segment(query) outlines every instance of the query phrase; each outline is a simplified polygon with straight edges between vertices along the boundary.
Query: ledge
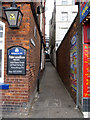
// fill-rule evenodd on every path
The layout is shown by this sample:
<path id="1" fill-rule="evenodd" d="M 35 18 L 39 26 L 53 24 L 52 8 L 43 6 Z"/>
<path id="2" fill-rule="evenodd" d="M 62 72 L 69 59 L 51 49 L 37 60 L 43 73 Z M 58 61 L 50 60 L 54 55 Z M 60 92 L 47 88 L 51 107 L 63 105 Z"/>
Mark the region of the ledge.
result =
<path id="1" fill-rule="evenodd" d="M 0 90 L 5 90 L 9 89 L 9 84 L 0 83 Z"/>

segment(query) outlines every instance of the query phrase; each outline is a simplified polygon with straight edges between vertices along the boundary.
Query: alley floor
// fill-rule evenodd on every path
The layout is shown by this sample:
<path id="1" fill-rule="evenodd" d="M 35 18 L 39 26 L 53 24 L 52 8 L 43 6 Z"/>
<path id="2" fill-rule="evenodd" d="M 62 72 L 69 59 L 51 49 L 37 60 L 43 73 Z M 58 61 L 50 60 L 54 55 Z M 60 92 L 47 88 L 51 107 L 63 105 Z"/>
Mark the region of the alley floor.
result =
<path id="1" fill-rule="evenodd" d="M 37 94 L 33 102 L 32 107 L 29 114 L 30 118 L 81 118 L 83 117 L 81 113 L 78 109 L 75 108 L 75 104 L 70 95 L 63 84 L 56 70 L 50 62 L 46 62 L 46 65 L 45 70 L 43 76 L 41 80 L 40 87 L 40 94 Z"/>

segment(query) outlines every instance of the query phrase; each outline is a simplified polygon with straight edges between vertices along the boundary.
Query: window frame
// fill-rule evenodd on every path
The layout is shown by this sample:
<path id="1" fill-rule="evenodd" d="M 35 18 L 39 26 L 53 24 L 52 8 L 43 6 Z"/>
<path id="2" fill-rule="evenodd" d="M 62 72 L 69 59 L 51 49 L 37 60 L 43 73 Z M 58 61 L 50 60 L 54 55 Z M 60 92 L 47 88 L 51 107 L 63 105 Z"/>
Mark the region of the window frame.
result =
<path id="1" fill-rule="evenodd" d="M 77 15 L 77 12 L 72 12 L 72 19 L 74 20 Z"/>
<path id="2" fill-rule="evenodd" d="M 68 12 L 62 12 L 62 15 L 61 20 L 64 21 L 68 21 Z M 64 20 L 64 18 L 66 17 L 62 16 L 66 14 L 67 16 L 67 20 Z"/>
<path id="3" fill-rule="evenodd" d="M 2 50 L 2 62 L 1 60 L 2 68 L 1 69 L 2 73 L 1 71 L 0 83 L 4 83 L 4 48 L 5 36 L 5 23 L 4 23 L 0 21 L 0 26 L 4 27 L 3 28 L 3 30 L 0 30 L 0 32 L 3 32 L 3 36 L 1 37 L 0 38 L 0 50 Z"/>
<path id="4" fill-rule="evenodd" d="M 67 5 L 67 0 L 62 0 L 62 4 L 61 2 L 62 5 Z"/>
<path id="5" fill-rule="evenodd" d="M 37 27 L 35 25 L 34 30 L 34 36 L 36 40 L 37 38 Z"/>
<path id="6" fill-rule="evenodd" d="M 90 28 L 88 28 L 87 31 L 87 39 L 90 40 L 90 33 L 89 35 L 90 31 Z"/>

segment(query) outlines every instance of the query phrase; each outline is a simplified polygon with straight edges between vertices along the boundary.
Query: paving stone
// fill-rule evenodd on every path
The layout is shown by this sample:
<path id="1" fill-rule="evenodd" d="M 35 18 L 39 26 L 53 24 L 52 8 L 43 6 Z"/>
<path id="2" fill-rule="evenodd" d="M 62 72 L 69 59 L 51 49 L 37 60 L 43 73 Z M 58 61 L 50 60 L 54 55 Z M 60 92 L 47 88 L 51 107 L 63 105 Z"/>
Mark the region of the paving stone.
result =
<path id="1" fill-rule="evenodd" d="M 75 109 L 75 107 L 76 107 L 74 102 L 70 95 L 66 89 L 59 76 L 56 70 L 50 62 L 48 62 L 47 61 L 46 66 L 43 76 L 41 80 L 40 89 L 40 93 L 37 100 L 35 101 L 31 110 L 30 109 L 29 117 L 32 118 L 83 118 L 82 114 L 81 113 L 78 109 Z"/>

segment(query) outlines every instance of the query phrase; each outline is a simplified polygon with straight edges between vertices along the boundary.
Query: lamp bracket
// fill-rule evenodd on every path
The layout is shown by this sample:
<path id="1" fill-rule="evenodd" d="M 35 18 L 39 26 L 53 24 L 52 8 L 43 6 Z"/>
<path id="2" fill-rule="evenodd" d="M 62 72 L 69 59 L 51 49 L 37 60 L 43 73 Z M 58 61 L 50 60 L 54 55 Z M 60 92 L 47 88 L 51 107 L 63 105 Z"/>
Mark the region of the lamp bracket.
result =
<path id="1" fill-rule="evenodd" d="M 11 5 L 11 7 L 17 7 L 16 3 L 15 2 L 14 0 Z"/>

